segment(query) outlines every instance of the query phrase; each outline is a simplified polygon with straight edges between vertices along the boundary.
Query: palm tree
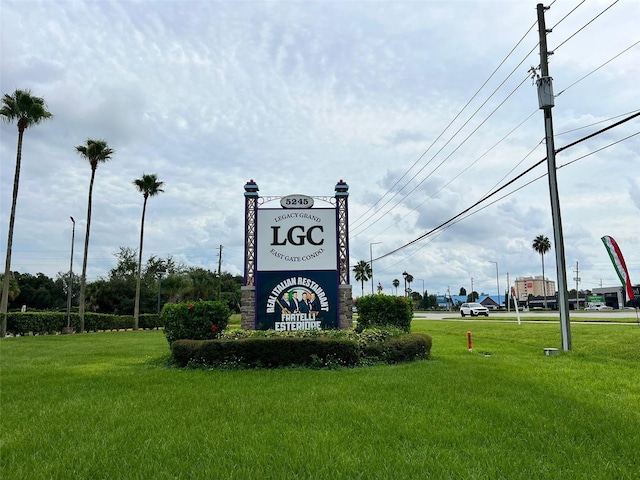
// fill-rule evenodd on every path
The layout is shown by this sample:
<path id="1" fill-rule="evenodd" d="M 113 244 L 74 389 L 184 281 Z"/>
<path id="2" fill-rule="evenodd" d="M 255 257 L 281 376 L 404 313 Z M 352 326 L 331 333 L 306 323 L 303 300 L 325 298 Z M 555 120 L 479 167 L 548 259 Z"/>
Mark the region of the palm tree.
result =
<path id="1" fill-rule="evenodd" d="M 139 320 L 140 299 L 141 279 L 141 270 L 142 258 L 143 242 L 144 226 L 147 202 L 148 198 L 156 195 L 163 191 L 161 187 L 165 182 L 159 181 L 156 174 L 143 174 L 141 178 L 134 180 L 133 184 L 135 185 L 138 191 L 142 193 L 144 199 L 143 204 L 140 235 L 139 254 L 137 269 L 137 276 L 136 291 L 134 313 L 134 330 L 138 330 Z"/>
<path id="2" fill-rule="evenodd" d="M 400 283 L 398 279 L 394 279 L 392 283 L 392 284 L 396 289 L 396 297 L 397 295 L 397 290 L 399 286 Z"/>
<path id="3" fill-rule="evenodd" d="M 542 268 L 543 284 L 544 304 L 545 310 L 547 307 L 546 284 L 544 269 L 544 254 L 548 252 L 551 248 L 551 244 L 547 236 L 542 235 L 538 235 L 534 240 L 532 244 L 532 248 L 541 255 L 542 259 Z"/>
<path id="4" fill-rule="evenodd" d="M 356 281 L 360 281 L 362 290 L 362 296 L 364 296 L 364 282 L 368 281 L 371 277 L 372 273 L 372 269 L 370 263 L 361 259 L 353 268 L 353 273 L 354 271 Z"/>
<path id="5" fill-rule="evenodd" d="M 18 137 L 16 161 L 13 188 L 13 193 L 9 224 L 5 266 L 1 299 L 0 304 L 0 312 L 3 316 L 0 330 L 0 337 L 6 337 L 8 299 L 11 274 L 11 257 L 16 208 L 21 164 L 23 133 L 29 127 L 52 117 L 43 98 L 32 96 L 30 90 L 16 90 L 12 95 L 5 94 L 2 99 L 2 106 L 0 113 L 4 122 L 9 124 L 16 120 L 18 131 Z"/>
<path id="6" fill-rule="evenodd" d="M 103 163 L 111 159 L 112 155 L 116 152 L 110 148 L 105 140 L 98 140 L 88 139 L 85 145 L 76 146 L 76 151 L 89 162 L 91 169 L 91 175 L 89 187 L 87 216 L 83 263 L 81 278 L 79 302 L 80 332 L 84 332 L 85 295 L 86 289 L 86 274 L 88 251 L 90 232 L 92 204 L 92 193 L 96 170 L 99 163 Z"/>
<path id="7" fill-rule="evenodd" d="M 21 291 L 19 284 L 15 277 L 12 275 L 10 278 L 8 296 L 8 302 L 12 302 L 20 295 Z M 4 275 L 0 273 L 0 279 L 4 280 Z"/>
<path id="8" fill-rule="evenodd" d="M 409 274 L 407 274 L 406 277 L 406 281 L 408 284 L 409 285 L 408 290 L 411 290 L 411 284 L 414 280 L 414 279 L 413 275 Z"/>

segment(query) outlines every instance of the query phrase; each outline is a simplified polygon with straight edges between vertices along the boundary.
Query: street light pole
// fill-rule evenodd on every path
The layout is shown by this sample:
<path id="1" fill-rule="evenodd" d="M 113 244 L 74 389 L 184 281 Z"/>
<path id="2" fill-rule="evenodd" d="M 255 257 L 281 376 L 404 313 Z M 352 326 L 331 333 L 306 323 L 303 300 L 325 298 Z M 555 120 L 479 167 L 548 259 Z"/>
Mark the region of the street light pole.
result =
<path id="1" fill-rule="evenodd" d="M 404 296 L 407 297 L 407 281 L 406 279 L 408 274 L 405 270 L 402 274 L 404 279 Z"/>
<path id="2" fill-rule="evenodd" d="M 164 270 L 158 270 L 157 272 L 159 277 L 158 282 L 158 289 L 157 310 L 157 314 L 160 315 L 161 307 L 161 288 L 162 276 L 167 272 Z"/>
<path id="3" fill-rule="evenodd" d="M 70 219 L 72 222 L 72 231 L 71 250 L 70 261 L 69 278 L 69 282 L 67 288 L 67 329 L 70 329 L 70 320 L 72 297 L 73 275 L 73 256 L 74 248 L 75 226 L 75 222 L 74 218 L 70 215 Z"/>
<path id="4" fill-rule="evenodd" d="M 372 246 L 377 244 L 381 244 L 383 242 L 372 242 L 374 243 L 370 243 L 370 257 L 371 277 L 371 291 L 372 295 L 374 294 L 374 290 L 373 271 L 373 265 L 372 250 Z"/>
<path id="5" fill-rule="evenodd" d="M 489 261 L 490 263 L 494 263 L 496 266 L 496 280 L 497 284 L 498 300 L 498 309 L 500 309 L 500 303 L 501 305 L 500 298 L 500 294 L 499 279 L 498 266 L 498 262 L 496 261 Z"/>

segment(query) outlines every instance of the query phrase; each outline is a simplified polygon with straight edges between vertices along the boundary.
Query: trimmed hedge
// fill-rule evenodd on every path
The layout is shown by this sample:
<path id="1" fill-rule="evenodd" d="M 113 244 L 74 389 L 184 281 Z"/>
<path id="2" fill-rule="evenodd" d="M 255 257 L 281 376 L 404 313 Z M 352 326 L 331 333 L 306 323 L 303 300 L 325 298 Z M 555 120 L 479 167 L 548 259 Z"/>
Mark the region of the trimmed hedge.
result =
<path id="1" fill-rule="evenodd" d="M 358 315 L 357 326 L 357 330 L 361 331 L 368 328 L 392 326 L 396 327 L 406 332 L 410 332 L 410 327 L 413 314 L 413 301 L 404 297 L 375 294 L 361 297 L 357 300 Z"/>
<path id="2" fill-rule="evenodd" d="M 417 333 L 413 333 L 397 337 L 393 337 L 382 343 L 367 344 L 363 349 L 363 356 L 368 358 L 377 359 L 389 363 L 397 363 L 429 358 L 430 352 L 432 345 L 432 339 L 429 335 Z"/>
<path id="3" fill-rule="evenodd" d="M 7 317 L 7 333 L 16 336 L 32 334 L 54 334 L 62 331 L 67 324 L 66 312 L 8 312 Z M 130 315 L 114 315 L 85 312 L 85 332 L 104 330 L 102 331 L 129 329 L 134 329 L 134 317 Z M 163 327 L 162 320 L 157 314 L 144 314 L 139 316 L 139 328 L 145 328 L 149 329 Z M 71 313 L 71 327 L 77 332 L 79 328 L 80 319 L 78 313 Z"/>
<path id="4" fill-rule="evenodd" d="M 321 335 L 296 337 L 284 335 L 280 336 L 254 336 L 233 339 L 223 338 L 212 340 L 195 340 L 183 339 L 174 341 L 171 345 L 172 354 L 177 364 L 182 367 L 189 365 L 223 366 L 272 368 L 288 366 L 309 366 L 313 367 L 336 366 L 354 366 L 359 364 L 375 362 L 396 363 L 429 358 L 432 342 L 432 338 L 424 334 L 404 334 L 379 341 L 366 342 L 363 337 L 357 338 L 352 335 L 342 338 Z"/>
<path id="5" fill-rule="evenodd" d="M 185 366 L 192 362 L 198 364 L 214 366 L 228 364 L 246 367 L 261 367 L 272 368 L 295 365 L 305 366 L 335 364 L 350 366 L 357 364 L 359 360 L 359 344 L 353 340 L 324 338 L 268 337 L 259 338 L 255 337 L 236 340 L 219 339 L 215 340 L 177 340 L 171 344 L 173 355 L 178 365 Z"/>

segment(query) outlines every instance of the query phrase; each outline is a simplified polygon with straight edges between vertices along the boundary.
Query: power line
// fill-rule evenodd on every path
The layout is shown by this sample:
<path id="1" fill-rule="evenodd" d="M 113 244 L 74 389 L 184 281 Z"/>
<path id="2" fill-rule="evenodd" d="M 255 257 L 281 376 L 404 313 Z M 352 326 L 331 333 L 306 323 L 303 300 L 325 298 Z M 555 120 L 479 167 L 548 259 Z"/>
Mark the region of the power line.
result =
<path id="1" fill-rule="evenodd" d="M 463 141 L 442 161 L 424 178 L 411 190 L 401 198 L 401 200 L 383 214 L 377 219 L 354 236 L 361 234 L 383 218 L 392 210 L 396 207 L 412 193 L 434 173 L 458 150 L 476 133 L 478 129 L 486 123 L 504 104 L 524 83 L 530 77 L 527 75 L 516 88 L 512 90 L 509 94 Z M 409 181 L 415 179 L 435 158 L 455 137 L 473 118 L 480 110 L 493 96 L 526 60 L 528 56 L 533 50 L 531 50 L 512 71 L 505 79 L 478 108 L 472 115 L 436 153 Z M 410 183 L 408 181 L 394 196 L 385 203 L 382 207 L 386 206 L 396 196 Z"/>
<path id="2" fill-rule="evenodd" d="M 408 185 L 410 181 L 415 179 L 419 173 L 423 171 L 434 159 L 453 139 L 461 130 L 486 103 L 492 97 L 490 96 L 483 104 L 451 138 L 411 179 L 386 202 L 382 205 L 381 209 L 373 213 L 363 220 L 363 217 L 375 207 L 390 191 L 387 191 L 382 198 L 369 208 L 355 223 L 353 230 L 362 229 L 358 232 L 355 232 L 353 236 L 356 237 L 367 230 L 374 225 L 388 214 L 410 195 L 436 171 L 441 167 L 444 162 L 442 162 L 434 169 L 412 189 L 407 193 L 393 206 L 379 216 L 379 217 L 366 227 L 362 228 L 365 222 L 371 219 L 375 214 L 380 212 L 382 208 L 386 206 Z M 557 95 L 559 95 L 584 79 L 599 69 L 603 67 L 639 43 L 638 41 L 603 64 L 566 88 Z M 614 5 L 618 0 L 616 1 L 591 20 L 580 29 L 558 46 L 558 48 L 602 15 Z M 513 52 L 531 30 L 532 26 L 502 62 L 498 68 L 492 73 L 492 77 L 498 69 Z M 574 12 L 585 2 L 583 1 L 575 7 L 557 23 L 554 27 L 558 25 Z M 471 136 L 470 134 L 445 160 L 449 159 Z M 413 169 L 417 163 L 417 160 L 412 166 L 410 170 L 405 173 L 391 188 L 393 188 L 398 185 L 399 181 L 407 175 L 411 169 Z M 423 158 L 426 153 L 435 145 L 435 140 L 426 151 L 421 155 L 419 159 Z M 474 95 L 473 99 L 489 80 L 487 80 L 479 90 Z M 433 197 L 433 195 L 420 204 L 420 206 Z M 451 125 L 453 121 L 445 128 L 445 132 Z M 442 132 L 436 140 L 442 137 Z M 461 111 L 454 120 L 460 116 Z M 463 109 L 463 110 L 468 106 L 468 102 Z M 496 88 L 492 95 L 498 90 Z M 534 50 L 532 49 L 527 56 Z M 358 224 L 361 219 L 362 223 Z M 410 213 L 417 209 L 413 209 Z M 402 218 L 406 218 L 405 214 Z M 393 223 L 397 224 L 398 222 Z"/>
<path id="3" fill-rule="evenodd" d="M 501 143 L 531 118 L 537 112 L 536 108 L 530 115 L 492 146 L 481 155 L 468 165 L 451 179 L 426 199 L 395 222 L 382 231 L 378 235 L 385 232 L 397 224 L 409 215 L 414 212 L 425 203 L 431 199 L 464 173 L 470 168 L 487 155 L 497 146 Z M 490 191 L 509 175 L 519 165 L 542 143 L 540 142 L 500 180 L 488 191 Z"/>
<path id="4" fill-rule="evenodd" d="M 576 11 L 581 5 L 585 3 L 586 0 L 582 0 L 582 2 L 581 2 L 569 12 L 559 21 L 551 28 L 551 32 L 552 31 L 561 23 L 568 17 Z"/>
<path id="5" fill-rule="evenodd" d="M 554 52 L 556 51 L 571 39 L 579 33 L 602 15 L 617 3 L 618 3 L 619 0 L 615 0 L 614 2 L 597 15 L 583 26 L 571 35 L 561 43 L 557 46 L 555 47 Z"/>
<path id="6" fill-rule="evenodd" d="M 629 115 L 640 111 L 640 109 L 636 109 L 631 111 L 605 119 L 601 120 L 597 122 L 579 127 L 555 134 L 556 137 L 570 133 L 603 123 L 607 122 L 611 120 Z"/>
<path id="7" fill-rule="evenodd" d="M 597 71 L 623 54 L 640 43 L 640 39 L 630 46 L 593 70 L 576 81 L 555 95 L 555 98 L 559 96 L 567 90 Z"/>
<path id="8" fill-rule="evenodd" d="M 470 104 L 482 90 L 516 49 L 522 42 L 535 26 L 535 21 L 511 50 L 494 70 L 491 74 L 467 102 L 457 115 L 455 116 L 438 136 L 410 167 L 392 186 L 387 192 L 358 218 L 354 222 L 354 229 L 358 228 L 358 223 L 399 184 L 402 179 L 406 177 L 409 173 L 417 164 L 430 150 L 467 108 Z M 386 206 L 408 184 L 408 182 L 390 198 L 382 207 Z M 475 115 L 479 109 L 477 109 L 462 127 L 464 127 Z M 415 175 L 412 179 L 418 174 L 433 160 L 435 156 Z M 459 129 L 444 146 L 449 143 L 461 129 Z M 482 104 L 484 105 L 497 90 L 497 88 L 488 99 Z M 373 214 L 361 222 L 366 222 Z M 526 55 L 530 55 L 533 51 L 533 49 Z M 507 78 L 508 79 L 513 73 L 513 71 Z"/>
<path id="9" fill-rule="evenodd" d="M 417 238 L 409 242 L 404 245 L 372 260 L 377 261 L 388 256 L 392 255 L 405 248 L 423 239 L 447 225 L 453 223 L 458 223 L 453 221 L 457 219 L 461 220 L 467 217 L 460 218 L 474 208 L 498 193 L 534 169 L 547 160 L 545 157 L 511 180 L 496 190 L 483 197 L 472 205 L 455 216 L 444 222 Z M 556 150 L 556 154 L 580 143 L 640 116 L 639 112 L 622 120 Z M 545 173 L 530 182 L 482 207 L 479 211 L 514 193 L 524 187 L 546 176 Z M 586 157 L 634 136 L 638 134 L 637 133 L 618 141 L 617 141 L 582 157 Z M 569 163 L 574 163 L 577 159 Z"/>

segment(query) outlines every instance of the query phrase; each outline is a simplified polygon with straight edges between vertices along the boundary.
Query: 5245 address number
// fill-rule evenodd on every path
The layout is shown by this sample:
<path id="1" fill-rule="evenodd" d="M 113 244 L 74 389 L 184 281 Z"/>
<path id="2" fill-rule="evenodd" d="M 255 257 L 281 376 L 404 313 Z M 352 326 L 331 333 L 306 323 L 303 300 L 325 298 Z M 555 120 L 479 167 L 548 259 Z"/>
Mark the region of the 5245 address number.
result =
<path id="1" fill-rule="evenodd" d="M 311 208 L 314 203 L 313 198 L 305 195 L 295 194 L 297 195 L 289 195 L 285 197 L 281 198 L 280 203 L 283 208 Z"/>

